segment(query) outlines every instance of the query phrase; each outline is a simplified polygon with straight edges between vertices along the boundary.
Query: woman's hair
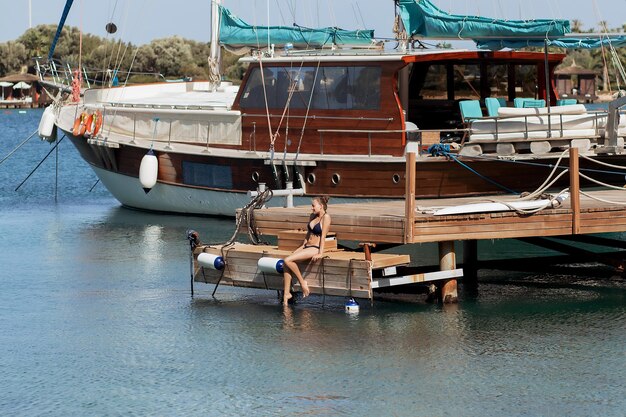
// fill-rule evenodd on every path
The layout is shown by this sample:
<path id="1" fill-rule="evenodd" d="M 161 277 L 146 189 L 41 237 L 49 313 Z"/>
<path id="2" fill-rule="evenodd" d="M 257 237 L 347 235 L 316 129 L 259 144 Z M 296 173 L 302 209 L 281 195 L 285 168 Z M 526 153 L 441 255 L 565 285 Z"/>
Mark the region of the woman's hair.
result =
<path id="1" fill-rule="evenodd" d="M 326 210 L 327 212 L 327 206 L 329 199 L 329 197 L 327 196 L 318 196 L 313 198 L 314 201 L 318 201 L 322 206 L 325 212 Z"/>

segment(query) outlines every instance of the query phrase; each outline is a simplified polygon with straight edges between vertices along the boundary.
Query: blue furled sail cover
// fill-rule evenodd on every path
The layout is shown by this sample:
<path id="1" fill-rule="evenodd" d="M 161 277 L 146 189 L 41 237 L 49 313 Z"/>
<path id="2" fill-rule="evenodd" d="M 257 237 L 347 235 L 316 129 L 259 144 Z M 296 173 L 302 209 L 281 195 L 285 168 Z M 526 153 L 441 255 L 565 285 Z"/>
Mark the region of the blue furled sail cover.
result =
<path id="1" fill-rule="evenodd" d="M 589 38 L 584 37 L 576 38 L 572 37 L 553 39 L 547 39 L 547 45 L 549 46 L 570 49 L 595 49 L 608 46 L 619 47 L 626 46 L 626 36 L 622 35 L 620 36 L 609 36 L 598 38 Z M 544 47 L 546 40 L 514 39 L 497 39 L 492 40 L 484 40 L 476 41 L 478 48 L 484 49 L 497 50 L 505 48 L 518 49 L 526 47 Z"/>
<path id="2" fill-rule="evenodd" d="M 277 45 L 291 44 L 297 48 L 313 48 L 334 45 L 359 45 L 366 46 L 371 44 L 374 36 L 374 30 L 362 30 L 350 31 L 332 27 L 316 29 L 307 28 L 294 25 L 293 27 L 283 26 L 269 26 L 270 43 Z M 220 43 L 234 47 L 253 47 L 266 46 L 268 37 L 268 27 L 252 26 L 232 14 L 227 8 L 220 6 L 221 11 L 220 26 Z"/>
<path id="3" fill-rule="evenodd" d="M 545 19 L 522 21 L 524 20 L 509 20 L 495 19 L 476 16 L 453 15 L 439 9 L 428 0 L 399 0 L 400 15 L 404 24 L 405 29 L 410 36 L 418 36 L 439 39 L 488 39 L 515 38 L 520 39 L 529 38 L 552 38 L 559 37 L 571 32 L 569 20 L 557 20 Z"/>

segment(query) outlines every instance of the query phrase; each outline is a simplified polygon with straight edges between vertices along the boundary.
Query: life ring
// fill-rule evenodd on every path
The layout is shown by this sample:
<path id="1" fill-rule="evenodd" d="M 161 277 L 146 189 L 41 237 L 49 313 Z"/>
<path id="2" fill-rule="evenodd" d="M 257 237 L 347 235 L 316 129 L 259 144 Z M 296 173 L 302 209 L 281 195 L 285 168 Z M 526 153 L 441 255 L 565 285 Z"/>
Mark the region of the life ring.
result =
<path id="1" fill-rule="evenodd" d="M 99 132 L 103 124 L 103 118 L 102 114 L 98 109 L 93 115 L 93 121 L 92 136 L 96 136 Z"/>
<path id="2" fill-rule="evenodd" d="M 79 116 L 75 121 L 73 127 L 72 132 L 74 136 L 80 136 L 84 135 L 86 128 L 86 120 L 88 116 L 88 114 L 84 112 L 79 115 Z"/>
<path id="3" fill-rule="evenodd" d="M 82 135 L 86 137 L 90 137 L 93 123 L 93 115 L 88 115 L 86 118 L 83 129 L 82 128 L 83 132 Z"/>

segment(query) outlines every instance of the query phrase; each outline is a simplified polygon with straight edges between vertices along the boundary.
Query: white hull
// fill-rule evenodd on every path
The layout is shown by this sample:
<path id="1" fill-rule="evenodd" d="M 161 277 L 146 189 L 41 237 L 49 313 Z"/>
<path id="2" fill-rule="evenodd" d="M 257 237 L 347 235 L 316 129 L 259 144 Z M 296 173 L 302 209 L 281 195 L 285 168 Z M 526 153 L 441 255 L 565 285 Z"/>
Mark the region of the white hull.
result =
<path id="1" fill-rule="evenodd" d="M 125 206 L 137 209 L 185 214 L 219 215 L 233 217 L 237 209 L 241 208 L 251 201 L 246 193 L 225 190 L 221 191 L 213 190 L 205 190 L 196 188 L 158 183 L 146 195 L 138 178 L 116 173 L 92 166 L 92 168 L 104 186 L 110 191 L 113 196 Z M 383 199 L 344 198 L 333 198 L 331 203 L 390 201 Z M 309 205 L 312 197 L 294 197 L 294 205 Z M 272 197 L 267 206 L 284 206 L 284 197 Z"/>

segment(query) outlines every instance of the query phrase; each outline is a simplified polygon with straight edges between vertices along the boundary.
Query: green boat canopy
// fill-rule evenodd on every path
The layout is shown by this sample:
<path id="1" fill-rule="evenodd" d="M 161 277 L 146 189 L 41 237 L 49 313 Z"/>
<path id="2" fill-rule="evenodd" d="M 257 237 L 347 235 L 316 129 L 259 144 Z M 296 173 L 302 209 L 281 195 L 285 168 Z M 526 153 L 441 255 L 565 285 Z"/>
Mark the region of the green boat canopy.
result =
<path id="1" fill-rule="evenodd" d="M 267 45 L 269 29 L 270 43 L 277 45 L 284 45 L 291 44 L 296 48 L 319 48 L 333 45 L 356 45 L 367 46 L 371 44 L 374 36 L 374 30 L 362 30 L 350 31 L 332 27 L 316 29 L 307 28 L 295 25 L 291 27 L 285 26 L 252 26 L 232 14 L 227 8 L 220 6 L 221 11 L 220 26 L 220 43 L 232 47 L 257 47 Z"/>
<path id="2" fill-rule="evenodd" d="M 398 0 L 400 15 L 407 33 L 412 37 L 424 37 L 438 39 L 473 39 L 471 40 L 513 38 L 517 39 L 538 38 L 557 38 L 571 32 L 569 21 L 544 19 L 523 21 L 524 20 L 509 20 L 497 19 L 475 16 L 453 15 L 439 9 L 428 0 Z"/>

